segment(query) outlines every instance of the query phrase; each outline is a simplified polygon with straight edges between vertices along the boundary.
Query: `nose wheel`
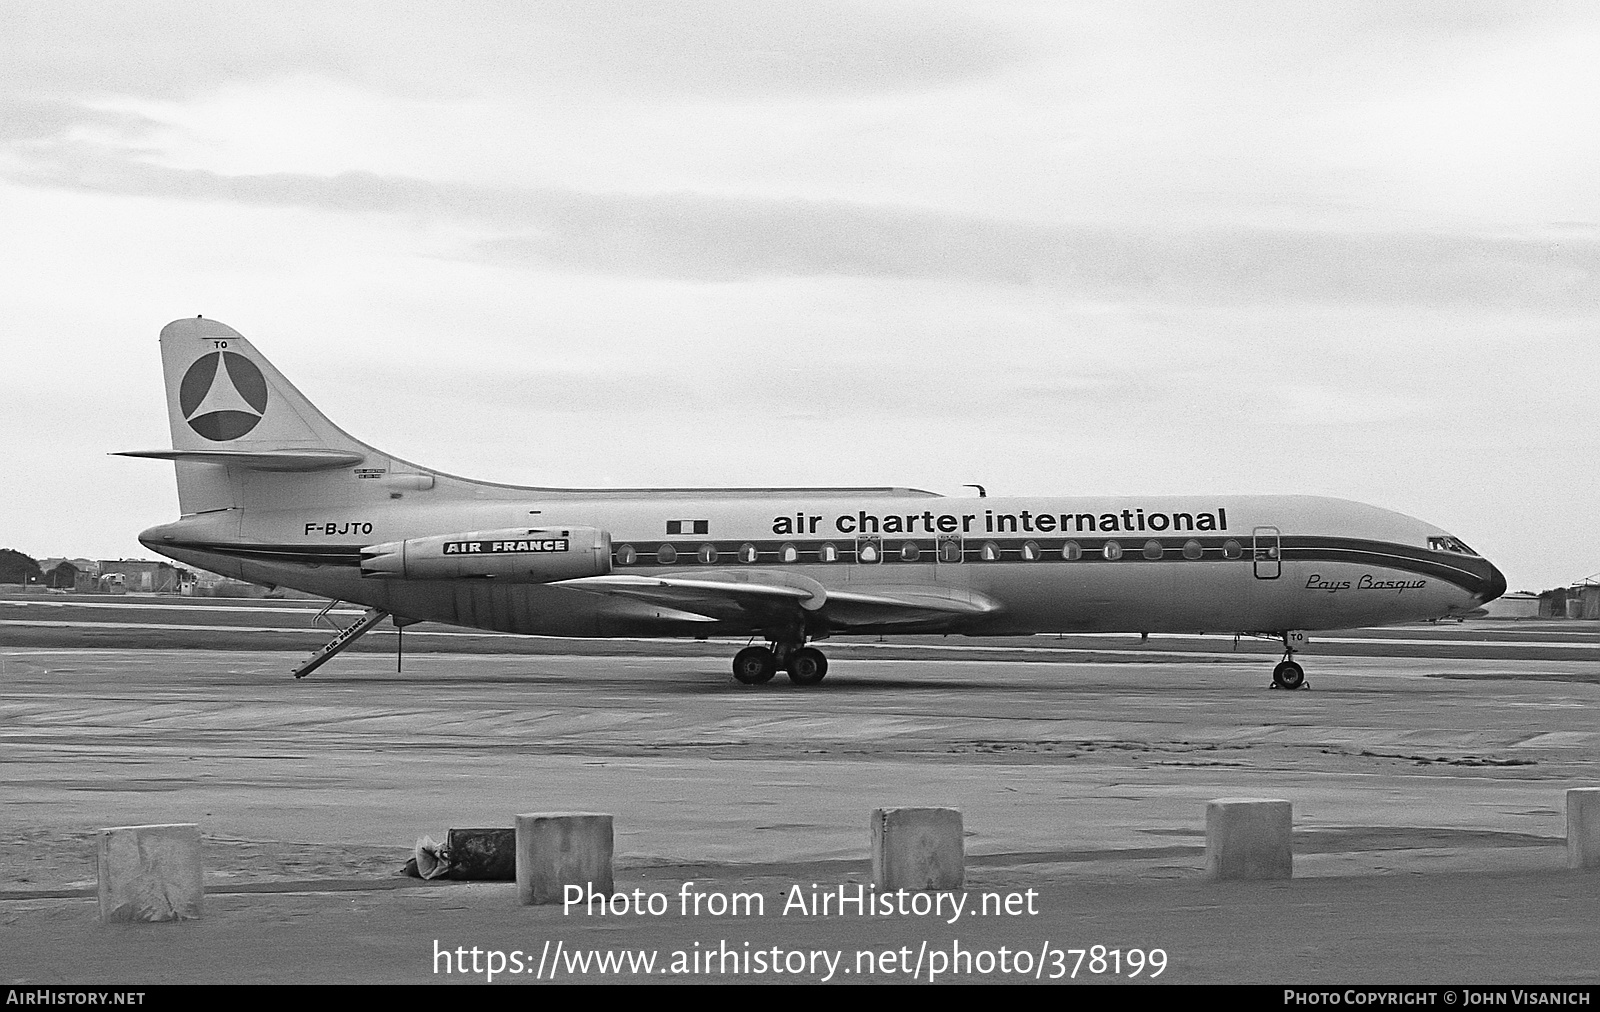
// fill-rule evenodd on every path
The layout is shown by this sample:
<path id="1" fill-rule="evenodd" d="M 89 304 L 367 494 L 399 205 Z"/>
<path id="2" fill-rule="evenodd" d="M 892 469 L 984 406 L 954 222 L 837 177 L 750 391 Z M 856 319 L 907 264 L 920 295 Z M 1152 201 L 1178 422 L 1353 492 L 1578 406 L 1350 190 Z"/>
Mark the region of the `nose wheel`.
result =
<path id="1" fill-rule="evenodd" d="M 1310 687 L 1306 681 L 1303 668 L 1297 663 L 1290 659 L 1286 659 L 1275 666 L 1273 673 L 1273 688 L 1291 690 Z"/>

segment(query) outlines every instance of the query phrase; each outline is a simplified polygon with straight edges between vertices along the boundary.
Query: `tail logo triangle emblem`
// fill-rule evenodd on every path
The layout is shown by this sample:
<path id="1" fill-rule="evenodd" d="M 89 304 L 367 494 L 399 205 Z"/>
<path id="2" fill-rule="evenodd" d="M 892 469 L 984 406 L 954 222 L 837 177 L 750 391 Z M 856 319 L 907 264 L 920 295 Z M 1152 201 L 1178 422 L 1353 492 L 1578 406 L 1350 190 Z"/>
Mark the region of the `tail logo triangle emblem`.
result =
<path id="1" fill-rule="evenodd" d="M 258 367 L 242 355 L 227 351 L 219 351 L 196 360 L 184 375 L 179 390 L 180 409 L 189 426 L 202 437 L 214 441 L 226 441 L 240 438 L 255 429 L 264 414 L 268 400 L 268 387 Z"/>

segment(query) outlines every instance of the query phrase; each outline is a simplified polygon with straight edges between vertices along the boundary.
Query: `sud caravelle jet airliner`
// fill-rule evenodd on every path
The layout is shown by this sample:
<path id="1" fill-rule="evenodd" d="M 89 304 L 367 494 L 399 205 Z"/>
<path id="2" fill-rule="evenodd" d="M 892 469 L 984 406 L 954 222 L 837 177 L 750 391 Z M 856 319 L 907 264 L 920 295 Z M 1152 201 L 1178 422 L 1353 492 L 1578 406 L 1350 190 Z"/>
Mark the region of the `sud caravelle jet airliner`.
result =
<path id="1" fill-rule="evenodd" d="M 365 605 L 367 612 L 294 670 L 300 678 L 381 621 L 430 621 L 505 632 L 577 637 L 738 636 L 765 640 L 737 652 L 732 671 L 740 683 L 765 683 L 781 668 L 796 685 L 818 684 L 829 666 L 813 642 L 838 634 L 1021 635 L 1048 632 L 1228 632 L 1281 638 L 1286 650 L 1273 679 L 1283 689 L 1304 685 L 1304 670 L 1292 658 L 1306 631 L 1434 619 L 1471 612 L 1505 592 L 1503 574 L 1449 533 L 1418 519 L 1352 501 L 1308 496 L 1207 496 L 1026 498 L 950 497 L 910 488 L 565 489 L 515 486 L 464 479 L 402 461 L 354 439 L 329 421 L 242 336 L 222 323 L 197 317 L 169 323 L 160 338 L 173 448 L 124 454 L 175 461 L 181 519 L 143 531 L 140 542 L 165 556 L 223 575 Z"/>

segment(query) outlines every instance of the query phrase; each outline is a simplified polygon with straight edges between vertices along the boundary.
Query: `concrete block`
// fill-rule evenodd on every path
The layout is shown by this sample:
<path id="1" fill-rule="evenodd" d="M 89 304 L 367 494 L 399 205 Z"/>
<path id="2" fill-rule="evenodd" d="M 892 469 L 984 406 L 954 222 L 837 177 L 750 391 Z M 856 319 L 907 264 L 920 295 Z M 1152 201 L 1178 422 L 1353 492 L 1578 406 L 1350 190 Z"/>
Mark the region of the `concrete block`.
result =
<path id="1" fill-rule="evenodd" d="M 1600 788 L 1577 788 L 1568 790 L 1566 796 L 1568 863 L 1571 868 L 1600 868 Z"/>
<path id="2" fill-rule="evenodd" d="M 953 808 L 886 808 L 874 810 L 871 821 L 872 880 L 879 890 L 960 890 L 964 884 L 964 837 L 962 813 Z"/>
<path id="3" fill-rule="evenodd" d="M 1288 800 L 1245 798 L 1226 798 L 1209 801 L 1206 812 L 1206 877 L 1213 880 L 1244 879 L 1287 879 L 1292 877 L 1292 805 Z"/>
<path id="4" fill-rule="evenodd" d="M 103 923 L 181 920 L 200 918 L 203 905 L 203 872 L 198 825 L 192 824 L 113 827 L 100 831 L 98 845 L 98 893 L 100 918 Z"/>
<path id="5" fill-rule="evenodd" d="M 561 903 L 565 885 L 575 884 L 609 896 L 613 891 L 613 819 L 611 815 L 591 813 L 537 813 L 518 815 L 515 820 L 515 871 L 519 902 L 524 905 Z"/>

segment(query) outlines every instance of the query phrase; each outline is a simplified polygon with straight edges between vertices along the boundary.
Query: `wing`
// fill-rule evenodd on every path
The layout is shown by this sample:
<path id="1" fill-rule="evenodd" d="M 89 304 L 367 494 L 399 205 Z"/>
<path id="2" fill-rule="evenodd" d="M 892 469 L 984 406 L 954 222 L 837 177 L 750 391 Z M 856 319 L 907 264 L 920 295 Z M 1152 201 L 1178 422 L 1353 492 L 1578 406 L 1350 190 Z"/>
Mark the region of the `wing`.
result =
<path id="1" fill-rule="evenodd" d="M 830 589 L 803 575 L 781 571 L 737 570 L 668 577 L 618 574 L 561 581 L 560 586 L 605 595 L 623 596 L 722 621 L 755 626 L 792 623 L 796 618 L 840 632 L 915 628 L 921 631 L 957 631 L 999 611 L 997 603 L 975 592 L 935 586 L 863 587 L 846 591 Z"/>

